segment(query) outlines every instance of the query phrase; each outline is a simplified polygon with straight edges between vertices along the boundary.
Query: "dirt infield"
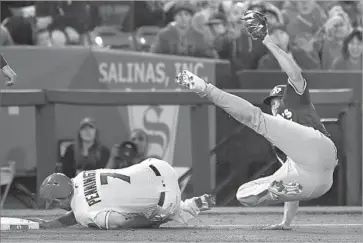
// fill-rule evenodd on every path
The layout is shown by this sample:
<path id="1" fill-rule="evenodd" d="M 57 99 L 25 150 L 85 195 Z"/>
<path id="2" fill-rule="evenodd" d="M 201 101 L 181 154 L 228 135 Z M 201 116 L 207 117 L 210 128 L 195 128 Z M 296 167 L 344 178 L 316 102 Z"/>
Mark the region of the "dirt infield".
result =
<path id="1" fill-rule="evenodd" d="M 118 230 L 110 231 L 106 231 L 81 228 L 77 226 L 65 229 L 55 230 L 44 230 L 1 232 L 1 242 L 42 243 L 50 243 L 91 242 L 106 243 L 115 242 L 245 242 L 341 242 L 339 243 L 347 242 L 351 243 L 356 242 L 362 242 L 362 213 L 360 208 L 356 208 L 349 210 L 346 208 L 332 210 L 331 208 L 302 208 L 298 216 L 294 222 L 294 228 L 290 231 L 271 231 L 261 230 L 264 226 L 276 223 L 281 220 L 281 208 L 215 208 L 211 212 L 203 214 L 197 219 L 192 220 L 188 226 L 181 225 L 176 223 L 169 223 L 164 225 L 159 229 Z M 32 217 L 50 218 L 60 214 L 60 210 L 44 211 L 37 211 L 23 210 L 15 211 L 5 210 L 1 212 L 1 216 L 12 217 L 19 217 L 23 218 Z"/>

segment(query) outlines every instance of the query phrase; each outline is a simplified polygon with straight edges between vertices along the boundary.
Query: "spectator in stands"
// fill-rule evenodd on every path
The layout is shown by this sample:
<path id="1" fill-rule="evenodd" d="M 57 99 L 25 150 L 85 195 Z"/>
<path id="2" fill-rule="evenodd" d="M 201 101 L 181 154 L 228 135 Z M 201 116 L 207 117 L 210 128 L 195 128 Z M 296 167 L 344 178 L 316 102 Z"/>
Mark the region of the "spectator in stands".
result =
<path id="1" fill-rule="evenodd" d="M 164 27 L 164 18 L 163 7 L 164 3 L 161 1 L 135 1 L 132 4 L 133 7 L 129 9 L 122 24 L 122 32 L 132 32 L 136 30 L 142 26 L 153 26 Z"/>
<path id="2" fill-rule="evenodd" d="M 213 45 L 215 49 L 218 53 L 219 58 L 222 59 L 230 59 L 233 49 L 232 51 L 233 32 L 229 31 L 228 30 L 228 23 L 226 18 L 224 14 L 218 13 L 214 13 L 210 18 L 206 25 L 209 26 L 211 33 L 214 37 L 214 41 Z"/>
<path id="3" fill-rule="evenodd" d="M 264 8 L 263 12 L 267 19 L 268 26 L 274 27 L 275 26 L 280 26 L 284 25 L 284 19 L 281 11 L 275 6 L 271 4 L 267 4 L 266 2 L 265 6 L 266 4 L 265 10 Z"/>
<path id="4" fill-rule="evenodd" d="M 208 28 L 207 23 L 209 21 L 210 17 L 216 13 L 220 12 L 221 8 L 220 6 L 221 2 L 220 0 L 210 0 L 206 1 L 201 1 L 201 10 L 196 13 L 195 14 L 192 19 L 192 24 L 193 28 L 199 32 L 204 36 L 206 41 L 210 44 L 212 44 L 214 40 L 214 36 L 212 32 L 211 34 L 210 28 Z"/>
<path id="5" fill-rule="evenodd" d="M 199 57 L 210 58 L 218 58 L 216 51 L 209 45 L 207 43 L 203 35 L 191 27 L 191 20 L 194 13 L 195 9 L 193 5 L 187 1 L 177 1 L 170 11 L 173 11 L 175 21 L 169 24 L 159 32 L 156 38 L 155 42 L 149 50 L 154 53 L 170 54 L 175 55 Z"/>
<path id="6" fill-rule="evenodd" d="M 322 41 L 321 46 L 321 55 L 322 69 L 330 69 L 336 57 L 340 55 L 342 48 L 344 39 L 351 33 L 352 29 L 350 19 L 347 13 L 345 13 L 341 7 L 334 7 L 329 13 L 329 18 L 325 25 L 325 35 Z"/>
<path id="7" fill-rule="evenodd" d="M 111 155 L 109 160 L 107 164 L 107 168 L 124 168 L 134 164 L 137 164 L 148 158 L 147 154 L 148 154 L 149 143 L 148 142 L 148 135 L 143 130 L 139 129 L 135 129 L 131 132 L 129 141 L 126 141 L 120 144 L 116 144 L 112 147 L 111 151 Z M 151 156 L 154 157 L 156 156 Z"/>
<path id="8" fill-rule="evenodd" d="M 52 46 L 53 44 L 51 36 L 49 31 L 45 29 L 41 30 L 40 30 L 36 32 L 35 33 L 35 39 L 36 45 L 41 46 Z M 61 45 L 64 45 L 65 43 L 65 41 L 63 41 Z M 57 43 L 57 40 L 55 40 L 55 43 Z"/>
<path id="9" fill-rule="evenodd" d="M 21 16 L 25 17 L 24 14 L 24 9 L 28 9 L 34 6 L 34 1 L 0 1 L 0 12 L 1 10 L 0 17 L 2 23 L 4 20 L 13 16 Z"/>
<path id="10" fill-rule="evenodd" d="M 83 1 L 74 1 L 46 2 L 42 1 L 37 3 L 36 1 L 37 33 L 42 33 L 46 30 L 49 31 L 52 42 L 58 45 L 67 44 L 84 44 L 89 42 L 88 33 L 90 30 L 92 21 L 90 19 L 87 9 L 87 3 Z"/>
<path id="11" fill-rule="evenodd" d="M 296 63 L 303 69 L 320 69 L 320 60 L 317 54 L 314 59 L 314 57 L 310 55 L 302 49 L 298 48 L 291 48 L 289 37 L 283 25 L 279 26 L 275 26 L 269 27 L 269 31 L 271 38 L 275 44 L 294 58 Z M 273 70 L 282 70 L 278 62 L 272 53 L 268 52 L 260 61 L 259 64 L 258 69 Z"/>
<path id="12" fill-rule="evenodd" d="M 29 18 L 21 16 L 13 16 L 8 18 L 3 21 L 3 24 L 6 28 L 10 34 L 15 45 L 33 45 L 35 44 L 33 36 L 33 27 L 32 18 Z"/>
<path id="13" fill-rule="evenodd" d="M 8 31 L 5 26 L 1 25 L 0 26 L 0 46 L 8 46 L 13 45 L 13 41 L 11 36 L 9 32 Z"/>
<path id="14" fill-rule="evenodd" d="M 355 27 L 362 26 L 362 11 L 361 6 L 362 8 L 362 2 L 360 1 L 355 1 L 349 0 L 351 1 L 339 1 L 339 4 L 348 15 L 351 21 L 352 26 Z"/>
<path id="15" fill-rule="evenodd" d="M 215 46 L 223 58 L 230 60 L 232 65 L 232 69 L 236 71 L 248 69 L 256 69 L 258 65 L 258 61 L 267 53 L 267 49 L 260 41 L 256 40 L 252 40 L 246 32 L 242 30 L 243 24 L 240 19 L 248 8 L 251 6 L 247 3 L 243 3 L 237 2 L 232 6 L 231 10 L 228 14 L 227 18 L 229 21 L 227 29 L 225 33 L 218 36 L 215 41 Z M 257 9 L 258 5 L 253 5 L 252 7 Z M 265 6 L 259 7 L 265 9 Z"/>
<path id="16" fill-rule="evenodd" d="M 355 29 L 344 41 L 342 49 L 342 53 L 334 62 L 331 69 L 336 70 L 355 70 L 357 71 L 362 70 L 362 53 L 363 49 L 362 36 L 362 29 Z"/>
<path id="17" fill-rule="evenodd" d="M 137 156 L 135 162 L 136 163 L 138 163 L 146 159 L 147 157 L 148 152 L 149 148 L 148 136 L 144 130 L 140 129 L 135 129 L 131 132 L 130 137 L 130 141 L 132 141 L 137 147 Z"/>
<path id="18" fill-rule="evenodd" d="M 287 25 L 287 31 L 290 37 L 294 41 L 295 37 L 302 38 L 306 38 L 306 41 L 311 42 L 322 30 L 323 26 L 326 21 L 327 17 L 325 11 L 317 4 L 315 0 L 300 0 L 298 1 L 287 1 L 283 11 Z"/>
<path id="19" fill-rule="evenodd" d="M 71 178 L 75 177 L 81 171 L 105 168 L 107 162 L 110 156 L 110 153 L 108 148 L 101 144 L 99 137 L 99 133 L 94 120 L 86 117 L 80 123 L 80 127 L 75 142 L 67 147 L 64 155 L 61 162 L 62 164 L 62 170 L 64 174 Z"/>
<path id="20" fill-rule="evenodd" d="M 241 28 L 240 19 L 247 10 L 248 8 L 248 3 L 244 3 L 238 2 L 233 4 L 230 10 L 227 14 L 227 18 L 229 23 L 232 28 Z"/>
<path id="21" fill-rule="evenodd" d="M 119 169 L 126 168 L 134 164 L 136 164 L 140 162 L 138 158 L 137 157 L 137 153 L 138 153 L 136 144 L 129 141 L 127 141 L 120 144 L 116 144 L 112 147 L 111 151 L 111 155 L 108 162 L 106 166 L 106 168 L 113 169 Z"/>

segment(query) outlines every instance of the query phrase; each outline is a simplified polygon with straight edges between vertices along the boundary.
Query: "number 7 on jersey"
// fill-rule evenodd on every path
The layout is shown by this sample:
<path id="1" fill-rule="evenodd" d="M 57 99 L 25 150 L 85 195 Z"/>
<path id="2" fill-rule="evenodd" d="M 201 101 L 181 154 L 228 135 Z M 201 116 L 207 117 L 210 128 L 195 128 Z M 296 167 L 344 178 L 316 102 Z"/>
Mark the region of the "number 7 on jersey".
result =
<path id="1" fill-rule="evenodd" d="M 108 183 L 108 177 L 110 177 L 122 180 L 128 183 L 132 183 L 130 181 L 130 177 L 128 176 L 116 173 L 100 173 L 100 179 L 101 185 L 107 185 Z"/>

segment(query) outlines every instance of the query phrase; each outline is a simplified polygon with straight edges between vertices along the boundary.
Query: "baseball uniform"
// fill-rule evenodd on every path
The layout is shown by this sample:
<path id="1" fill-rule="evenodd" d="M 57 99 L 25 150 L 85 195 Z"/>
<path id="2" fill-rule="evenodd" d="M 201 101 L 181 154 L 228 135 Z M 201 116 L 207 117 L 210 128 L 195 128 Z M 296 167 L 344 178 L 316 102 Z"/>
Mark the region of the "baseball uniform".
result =
<path id="1" fill-rule="evenodd" d="M 298 93 L 290 80 L 289 80 L 282 99 L 282 104 L 279 108 L 277 117 L 262 112 L 260 108 L 253 105 L 244 99 L 222 91 L 211 84 L 207 84 L 204 93 L 213 103 L 222 108 L 237 120 L 249 127 L 264 137 L 286 154 L 287 160 L 281 168 L 276 173 L 271 176 L 259 179 L 242 185 L 238 190 L 236 197 L 243 204 L 248 205 L 280 203 L 284 201 L 294 201 L 307 200 L 321 196 L 329 190 L 333 182 L 333 174 L 337 161 L 336 148 L 325 129 L 311 101 L 308 87 L 305 80 L 305 88 L 303 93 Z M 267 188 L 275 181 L 281 181 L 285 184 L 294 183 L 299 183 L 302 187 L 302 191 L 296 194 L 290 195 L 283 199 L 266 197 Z M 255 200 L 250 200 L 251 195 Z"/>
<path id="2" fill-rule="evenodd" d="M 200 211 L 192 199 L 181 201 L 181 195 L 178 183 L 178 177 L 174 169 L 167 162 L 156 159 L 148 159 L 138 164 L 127 168 L 119 169 L 101 169 L 82 172 L 73 179 L 74 194 L 71 203 L 72 210 L 78 223 L 87 227 L 95 227 L 103 229 L 109 229 L 108 218 L 109 212 L 116 212 L 120 214 L 120 217 L 124 217 L 125 225 L 132 227 L 140 227 L 147 226 L 155 222 L 163 222 L 174 220 L 181 222 L 185 222 L 190 219 L 196 217 Z"/>

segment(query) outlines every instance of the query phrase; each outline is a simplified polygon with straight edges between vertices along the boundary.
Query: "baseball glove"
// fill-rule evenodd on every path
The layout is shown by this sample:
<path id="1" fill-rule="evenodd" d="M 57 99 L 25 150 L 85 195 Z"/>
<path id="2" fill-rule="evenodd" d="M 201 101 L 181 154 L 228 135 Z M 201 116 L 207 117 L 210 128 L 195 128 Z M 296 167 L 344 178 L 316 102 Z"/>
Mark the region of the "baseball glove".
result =
<path id="1" fill-rule="evenodd" d="M 242 18 L 243 21 L 245 21 L 245 27 L 247 32 L 252 39 L 257 40 L 257 39 L 262 40 L 264 39 L 268 32 L 267 27 L 267 20 L 265 16 L 261 13 L 257 11 L 252 10 L 248 10 L 244 15 Z"/>

